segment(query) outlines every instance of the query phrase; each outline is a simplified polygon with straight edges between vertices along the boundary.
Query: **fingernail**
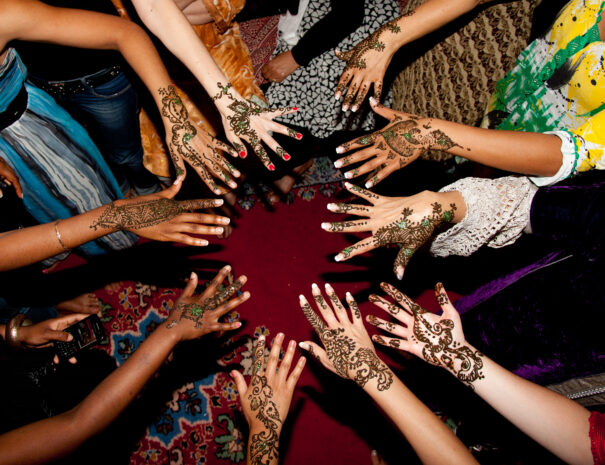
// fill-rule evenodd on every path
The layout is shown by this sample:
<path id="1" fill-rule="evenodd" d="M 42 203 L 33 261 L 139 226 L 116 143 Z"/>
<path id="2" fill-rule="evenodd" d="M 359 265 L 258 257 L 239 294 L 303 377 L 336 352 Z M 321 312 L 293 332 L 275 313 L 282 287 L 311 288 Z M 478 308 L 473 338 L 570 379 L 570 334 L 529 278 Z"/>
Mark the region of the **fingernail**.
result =
<path id="1" fill-rule="evenodd" d="M 246 158 L 247 154 L 245 151 L 241 151 L 240 150 L 239 155 L 242 159 Z"/>
<path id="2" fill-rule="evenodd" d="M 221 220 L 222 223 L 225 224 L 229 224 L 230 222 L 230 218 L 226 217 L 223 217 Z"/>
<path id="3" fill-rule="evenodd" d="M 342 161 L 338 161 L 334 162 L 334 168 L 338 168 L 342 167 L 343 164 Z M 336 150 L 338 154 L 338 149 L 336 149 Z"/>
<path id="4" fill-rule="evenodd" d="M 224 232 L 224 228 L 220 227 L 216 227 L 215 230 L 216 233 L 221 234 Z"/>
<path id="5" fill-rule="evenodd" d="M 337 204 L 329 203 L 326 207 L 328 210 L 333 211 L 337 210 L 339 208 L 335 205 Z M 327 223 L 322 223 L 322 227 L 323 229 L 323 225 Z"/>
<path id="6" fill-rule="evenodd" d="M 342 254 L 339 254 L 334 257 L 334 259 L 337 263 L 338 262 L 342 261 L 344 257 L 343 256 Z"/>
<path id="7" fill-rule="evenodd" d="M 344 174 L 344 177 L 347 179 L 351 179 L 353 177 L 353 173 L 349 171 Z"/>
<path id="8" fill-rule="evenodd" d="M 272 163 L 268 165 L 268 169 L 271 171 L 275 171 L 275 167 Z"/>
<path id="9" fill-rule="evenodd" d="M 329 231 L 331 228 L 331 223 L 326 222 L 322 222 L 324 223 L 321 223 L 321 228 L 324 230 Z"/>
<path id="10" fill-rule="evenodd" d="M 232 174 L 236 177 L 240 177 L 241 175 L 241 173 L 239 171 L 235 170 Z"/>
<path id="11" fill-rule="evenodd" d="M 203 239 L 200 239 L 197 241 L 198 245 L 205 246 L 206 246 L 210 243 L 208 241 Z"/>
<path id="12" fill-rule="evenodd" d="M 195 274 L 193 271 L 190 275 L 190 280 L 196 279 L 195 278 Z"/>
<path id="13" fill-rule="evenodd" d="M 230 265 L 226 265 L 224 268 L 225 271 L 227 272 L 231 271 L 231 267 Z"/>
<path id="14" fill-rule="evenodd" d="M 341 92 L 337 92 L 335 95 L 335 100 L 339 100 L 341 97 Z"/>
<path id="15" fill-rule="evenodd" d="M 235 370 L 233 370 L 230 372 L 230 376 L 233 378 L 235 378 L 235 374 L 234 376 Z"/>
<path id="16" fill-rule="evenodd" d="M 353 186 L 351 183 L 347 182 L 344 183 L 345 187 L 350 188 L 354 187 Z"/>
<path id="17" fill-rule="evenodd" d="M 374 97 L 370 97 L 369 100 L 372 105 L 375 105 L 377 102 L 375 98 Z"/>
<path id="18" fill-rule="evenodd" d="M 366 182 L 365 187 L 367 189 L 369 189 L 374 185 L 370 182 Z"/>
<path id="19" fill-rule="evenodd" d="M 261 334 L 258 339 L 259 342 L 264 342 L 265 340 L 265 335 Z"/>
<path id="20" fill-rule="evenodd" d="M 300 294 L 299 296 L 299 300 L 302 301 L 306 300 L 306 299 L 303 294 Z"/>
<path id="21" fill-rule="evenodd" d="M 242 323 L 240 322 L 236 322 L 235 324 L 236 328 L 240 328 L 242 325 Z"/>
<path id="22" fill-rule="evenodd" d="M 231 181 L 228 185 L 232 188 L 236 188 L 237 186 L 237 184 L 235 182 Z"/>
<path id="23" fill-rule="evenodd" d="M 332 287 L 329 283 L 325 283 L 324 286 L 326 290 L 326 291 L 331 292 L 333 292 L 334 291 Z"/>
<path id="24" fill-rule="evenodd" d="M 299 108 L 295 106 L 295 107 L 292 108 L 293 111 L 298 111 L 299 109 Z"/>
<path id="25" fill-rule="evenodd" d="M 296 138 L 300 140 L 301 138 L 302 140 L 303 135 L 301 133 L 297 133 L 296 136 Z"/>
<path id="26" fill-rule="evenodd" d="M 372 450 L 371 453 L 371 455 L 375 457 L 376 455 L 377 457 L 377 452 L 376 450 Z"/>
<path id="27" fill-rule="evenodd" d="M 338 146 L 340 147 L 337 147 L 335 151 L 336 151 L 337 154 L 341 154 L 344 153 L 344 148 L 342 146 Z M 342 166 L 342 162 L 340 161 L 335 162 L 341 164 L 338 167 Z"/>
<path id="28" fill-rule="evenodd" d="M 222 199 L 216 199 L 215 202 L 215 206 L 222 206 L 224 202 L 224 200 Z"/>
<path id="29" fill-rule="evenodd" d="M 356 112 L 358 110 L 358 106 L 357 105 L 353 105 L 353 107 L 351 109 L 352 112 Z"/>
<path id="30" fill-rule="evenodd" d="M 398 280 L 402 280 L 403 276 L 403 269 L 400 267 L 399 267 L 396 272 L 396 275 Z"/>
<path id="31" fill-rule="evenodd" d="M 303 342 L 299 342 L 298 346 L 303 349 L 305 350 L 309 350 L 309 345 L 307 343 Z"/>
<path id="32" fill-rule="evenodd" d="M 342 106 L 342 111 L 346 111 L 344 112 L 348 111 L 349 107 L 349 106 L 350 105 L 346 104 Z"/>
<path id="33" fill-rule="evenodd" d="M 283 158 L 285 161 L 289 161 L 291 158 L 292 157 L 288 154 L 284 154 Z"/>
<path id="34" fill-rule="evenodd" d="M 353 298 L 351 293 L 347 291 L 346 294 L 347 299 L 348 299 L 352 300 Z"/>
<path id="35" fill-rule="evenodd" d="M 319 291 L 319 288 L 317 284 L 316 283 L 312 283 L 312 289 L 316 291 Z"/>

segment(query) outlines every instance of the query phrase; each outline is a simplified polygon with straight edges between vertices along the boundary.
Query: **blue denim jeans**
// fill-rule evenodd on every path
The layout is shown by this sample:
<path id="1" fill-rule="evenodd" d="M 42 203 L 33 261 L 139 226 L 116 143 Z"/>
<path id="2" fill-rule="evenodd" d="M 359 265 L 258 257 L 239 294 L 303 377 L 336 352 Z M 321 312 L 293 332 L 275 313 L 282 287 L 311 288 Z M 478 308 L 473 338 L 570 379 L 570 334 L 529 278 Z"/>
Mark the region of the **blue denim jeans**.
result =
<path id="1" fill-rule="evenodd" d="M 143 151 L 140 134 L 139 116 L 140 108 L 136 92 L 125 74 L 121 72 L 106 83 L 92 87 L 85 79 L 105 74 L 104 70 L 78 79 L 85 90 L 69 95 L 53 95 L 56 101 L 86 128 L 111 167 L 124 194 L 132 187 L 140 195 L 157 192 L 159 188 L 158 179 L 143 167 Z M 39 83 L 40 79 L 30 76 L 34 84 Z"/>

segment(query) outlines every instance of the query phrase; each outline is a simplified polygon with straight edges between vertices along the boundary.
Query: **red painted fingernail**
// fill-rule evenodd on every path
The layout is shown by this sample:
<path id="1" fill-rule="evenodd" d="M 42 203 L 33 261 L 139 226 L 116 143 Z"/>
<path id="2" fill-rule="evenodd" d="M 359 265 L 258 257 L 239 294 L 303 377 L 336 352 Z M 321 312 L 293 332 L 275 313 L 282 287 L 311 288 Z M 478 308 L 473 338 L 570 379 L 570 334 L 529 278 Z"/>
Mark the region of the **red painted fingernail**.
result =
<path id="1" fill-rule="evenodd" d="M 275 170 L 275 166 L 272 164 L 271 163 L 268 167 L 268 168 L 270 171 L 274 171 Z"/>
<path id="2" fill-rule="evenodd" d="M 292 110 L 294 111 L 298 111 L 299 108 L 297 107 L 293 107 Z"/>
<path id="3" fill-rule="evenodd" d="M 284 154 L 283 158 L 285 161 L 289 161 L 291 158 L 292 157 L 288 154 Z"/>
<path id="4" fill-rule="evenodd" d="M 240 153 L 239 154 L 242 159 L 245 158 L 246 158 L 247 155 L 245 151 L 240 151 Z"/>
<path id="5" fill-rule="evenodd" d="M 297 139 L 302 139 L 302 137 L 303 137 L 301 133 L 297 133 L 296 136 Z"/>

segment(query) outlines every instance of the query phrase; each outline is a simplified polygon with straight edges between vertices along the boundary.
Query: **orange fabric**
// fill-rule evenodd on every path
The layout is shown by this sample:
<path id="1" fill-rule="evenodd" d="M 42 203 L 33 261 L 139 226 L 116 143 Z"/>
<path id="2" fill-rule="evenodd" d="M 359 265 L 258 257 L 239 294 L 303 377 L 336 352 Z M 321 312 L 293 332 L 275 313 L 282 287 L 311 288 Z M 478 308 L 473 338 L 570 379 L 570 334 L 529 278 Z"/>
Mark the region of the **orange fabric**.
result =
<path id="1" fill-rule="evenodd" d="M 255 79 L 249 50 L 241 38 L 238 24 L 232 20 L 243 7 L 246 0 L 203 0 L 215 22 L 193 27 L 208 50 L 213 59 L 232 84 L 235 90 L 248 100 L 253 96 L 267 102 Z M 143 162 L 146 169 L 159 176 L 169 177 L 171 163 L 165 149 L 163 141 L 144 109 L 140 114 L 141 134 L 144 153 Z M 199 128 L 216 136 L 217 132 L 184 92 L 176 87 L 189 113 Z M 129 19 L 128 15 L 121 0 L 111 0 L 121 17 Z"/>

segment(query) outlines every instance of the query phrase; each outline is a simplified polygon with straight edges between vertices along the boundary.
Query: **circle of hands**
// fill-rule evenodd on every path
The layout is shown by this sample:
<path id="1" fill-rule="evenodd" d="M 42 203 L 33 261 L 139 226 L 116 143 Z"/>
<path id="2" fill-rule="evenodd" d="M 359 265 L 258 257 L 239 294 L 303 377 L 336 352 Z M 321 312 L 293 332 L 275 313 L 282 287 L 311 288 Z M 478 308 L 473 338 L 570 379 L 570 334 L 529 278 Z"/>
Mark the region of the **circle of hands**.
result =
<path id="1" fill-rule="evenodd" d="M 395 304 L 381 296 L 373 294 L 368 297 L 370 301 L 396 319 L 399 324 L 371 315 L 366 318 L 369 323 L 391 335 L 373 335 L 372 340 L 383 345 L 411 353 L 431 364 L 447 369 L 461 381 L 471 387 L 473 382 L 483 378 L 482 370 L 483 366 L 482 355 L 468 344 L 463 333 L 460 317 L 450 300 L 442 284 L 438 283 L 435 288 L 436 298 L 442 310 L 442 314 L 438 315 L 427 311 L 407 296 L 388 283 L 381 283 L 381 289 L 397 303 Z"/>
<path id="2" fill-rule="evenodd" d="M 197 338 L 213 332 L 218 332 L 234 330 L 242 326 L 240 321 L 221 322 L 219 319 L 249 299 L 250 295 L 249 291 L 238 293 L 247 280 L 247 276 L 241 276 L 226 286 L 222 284 L 231 273 L 230 265 L 223 267 L 202 293 L 198 295 L 193 295 L 198 285 L 198 277 L 196 273 L 192 273 L 188 282 L 180 297 L 176 301 L 164 324 L 168 330 L 174 331 L 180 340 L 187 340 Z"/>
<path id="3" fill-rule="evenodd" d="M 404 271 L 414 253 L 428 241 L 436 228 L 442 224 L 451 222 L 454 218 L 456 208 L 455 204 L 450 204 L 448 209 L 436 200 L 434 192 L 425 191 L 410 197 L 387 197 L 378 195 L 370 191 L 345 182 L 346 189 L 351 193 L 364 200 L 368 201 L 370 205 L 343 203 L 331 203 L 326 206 L 332 212 L 361 216 L 367 219 L 340 222 L 322 223 L 322 228 L 330 232 L 371 232 L 371 236 L 343 249 L 335 258 L 336 261 L 343 261 L 360 254 L 388 244 L 397 244 L 401 247 L 394 262 L 394 271 L 398 278 L 402 279 Z"/>
<path id="4" fill-rule="evenodd" d="M 230 83 L 225 85 L 218 83 L 219 92 L 212 98 L 221 114 L 227 138 L 232 145 L 237 149 L 241 158 L 247 157 L 247 150 L 241 139 L 246 141 L 253 149 L 255 153 L 266 168 L 271 171 L 275 171 L 275 167 L 263 145 L 263 142 L 284 161 L 289 161 L 292 157 L 277 142 L 269 133 L 279 133 L 300 140 L 303 135 L 290 128 L 274 121 L 274 118 L 299 111 L 297 107 L 292 107 L 272 109 L 264 108 L 257 104 L 240 96 L 232 87 Z"/>
<path id="5" fill-rule="evenodd" d="M 331 305 L 327 304 L 318 286 L 313 283 L 312 290 L 313 298 L 321 316 L 314 312 L 306 298 L 301 294 L 299 303 L 305 316 L 321 340 L 323 347 L 311 341 L 307 341 L 300 343 L 301 348 L 307 350 L 329 370 L 346 379 L 351 379 L 363 388 L 370 380 L 379 391 L 387 390 L 393 382 L 393 375 L 389 368 L 378 358 L 371 340 L 363 324 L 361 313 L 356 302 L 349 292 L 346 297 L 352 319 L 329 283 L 325 285 L 326 292 Z"/>
<path id="6" fill-rule="evenodd" d="M 302 372 L 306 361 L 305 357 L 300 357 L 290 372 L 293 362 L 296 345 L 295 341 L 290 341 L 281 363 L 279 361 L 282 346 L 285 337 L 283 333 L 278 333 L 274 340 L 266 362 L 265 359 L 265 338 L 262 334 L 257 341 L 254 351 L 253 368 L 249 386 L 242 374 L 235 370 L 230 373 L 235 381 L 244 414 L 250 428 L 249 453 L 249 462 L 254 464 L 269 463 L 273 460 L 277 460 L 279 453 L 278 447 L 280 432 L 289 409 L 295 387 Z"/>

